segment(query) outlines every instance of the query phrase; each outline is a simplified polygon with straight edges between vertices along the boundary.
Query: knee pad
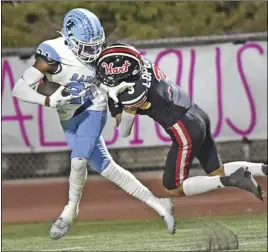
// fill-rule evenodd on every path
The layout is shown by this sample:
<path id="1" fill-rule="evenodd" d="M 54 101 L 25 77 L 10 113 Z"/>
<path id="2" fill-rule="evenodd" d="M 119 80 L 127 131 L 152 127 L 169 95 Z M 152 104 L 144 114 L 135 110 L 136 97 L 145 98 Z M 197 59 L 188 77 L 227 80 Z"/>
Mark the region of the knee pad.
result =
<path id="1" fill-rule="evenodd" d="M 87 170 L 87 166 L 88 160 L 86 158 L 76 157 L 77 158 L 72 158 L 71 161 L 71 169 L 77 172 L 81 172 L 82 171 Z"/>

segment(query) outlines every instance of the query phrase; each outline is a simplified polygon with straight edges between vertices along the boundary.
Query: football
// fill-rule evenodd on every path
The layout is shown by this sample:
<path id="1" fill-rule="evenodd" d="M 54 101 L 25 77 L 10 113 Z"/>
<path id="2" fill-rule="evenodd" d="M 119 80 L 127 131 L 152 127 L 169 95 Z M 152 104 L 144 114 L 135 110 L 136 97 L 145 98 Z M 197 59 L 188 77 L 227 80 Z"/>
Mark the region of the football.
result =
<path id="1" fill-rule="evenodd" d="M 45 96 L 51 96 L 61 85 L 57 83 L 53 82 L 43 82 L 39 84 L 36 90 L 39 93 Z M 63 89 L 62 93 L 62 97 L 63 95 L 64 97 L 70 95 L 70 93 L 66 90 L 68 89 Z"/>

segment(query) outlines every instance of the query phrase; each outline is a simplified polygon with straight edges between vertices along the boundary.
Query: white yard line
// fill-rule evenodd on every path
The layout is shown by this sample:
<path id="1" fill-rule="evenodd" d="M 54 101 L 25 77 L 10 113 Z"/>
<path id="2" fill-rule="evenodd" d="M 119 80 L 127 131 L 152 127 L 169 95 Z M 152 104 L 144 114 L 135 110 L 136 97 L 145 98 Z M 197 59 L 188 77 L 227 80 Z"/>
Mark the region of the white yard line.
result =
<path id="1" fill-rule="evenodd" d="M 240 245 L 244 245 L 257 244 L 261 244 L 265 243 L 267 246 L 267 241 L 253 241 L 251 242 L 241 242 Z"/>
<path id="2" fill-rule="evenodd" d="M 87 247 L 78 246 L 80 247 L 76 246 L 78 247 L 68 247 L 57 249 L 45 249 L 40 251 L 47 252 L 49 252 L 52 251 L 50 252 L 55 251 L 64 251 L 77 250 L 86 248 Z"/>

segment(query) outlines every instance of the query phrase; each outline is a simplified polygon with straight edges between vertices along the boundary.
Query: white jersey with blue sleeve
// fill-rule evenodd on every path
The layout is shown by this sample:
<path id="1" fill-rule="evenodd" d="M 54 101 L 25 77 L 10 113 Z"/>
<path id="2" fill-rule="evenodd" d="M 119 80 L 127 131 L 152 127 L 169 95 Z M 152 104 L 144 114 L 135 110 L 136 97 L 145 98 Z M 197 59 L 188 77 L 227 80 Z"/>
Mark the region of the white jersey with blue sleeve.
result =
<path id="1" fill-rule="evenodd" d="M 58 63 L 58 68 L 56 72 L 52 74 L 48 73 L 45 74 L 46 80 L 54 82 L 64 85 L 70 94 L 77 95 L 84 89 L 86 90 L 86 95 L 80 98 L 76 98 L 70 101 L 70 104 L 67 104 L 57 109 L 61 121 L 67 120 L 71 118 L 79 111 L 89 110 L 102 111 L 107 109 L 107 96 L 100 89 L 97 84 L 95 77 L 96 72 L 94 66 L 89 64 L 85 64 L 76 57 L 66 45 L 63 38 L 61 37 L 54 39 L 45 41 L 38 46 L 36 53 L 36 57 L 40 57 L 50 64 Z"/>

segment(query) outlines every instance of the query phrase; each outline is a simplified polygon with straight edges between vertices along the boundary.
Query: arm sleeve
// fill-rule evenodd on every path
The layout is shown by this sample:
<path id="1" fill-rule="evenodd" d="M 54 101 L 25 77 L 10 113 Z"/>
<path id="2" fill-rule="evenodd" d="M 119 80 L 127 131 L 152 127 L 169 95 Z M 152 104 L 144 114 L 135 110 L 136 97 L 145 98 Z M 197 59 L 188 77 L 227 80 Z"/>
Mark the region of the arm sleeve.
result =
<path id="1" fill-rule="evenodd" d="M 114 117 L 118 114 L 122 113 L 122 109 L 123 110 L 121 105 L 120 104 L 116 104 L 111 98 L 108 98 L 108 104 L 109 110 L 112 116 L 113 117 Z"/>
<path id="2" fill-rule="evenodd" d="M 118 125 L 119 136 L 125 138 L 129 136 L 131 132 L 132 126 L 133 125 L 136 114 L 131 114 L 124 111 L 123 110 L 121 117 L 121 122 L 119 126 Z"/>
<path id="3" fill-rule="evenodd" d="M 21 100 L 30 103 L 45 105 L 45 101 L 46 97 L 38 93 L 33 89 L 37 84 L 39 82 L 43 79 L 44 75 L 44 74 L 32 66 L 25 71 L 20 79 L 16 82 L 14 87 L 12 91 L 12 96 L 16 97 Z"/>

